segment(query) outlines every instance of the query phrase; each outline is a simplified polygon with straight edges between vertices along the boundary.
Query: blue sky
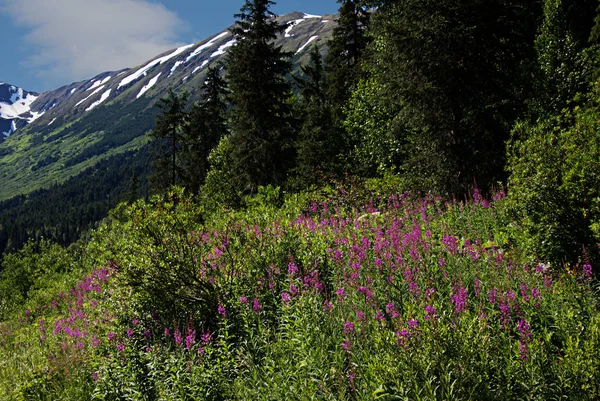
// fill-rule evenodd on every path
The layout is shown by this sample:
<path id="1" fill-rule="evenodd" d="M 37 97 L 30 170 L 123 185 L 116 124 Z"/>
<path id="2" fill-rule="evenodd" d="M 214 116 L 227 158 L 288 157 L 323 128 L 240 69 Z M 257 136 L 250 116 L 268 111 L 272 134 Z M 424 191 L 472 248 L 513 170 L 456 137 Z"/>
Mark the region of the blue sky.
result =
<path id="1" fill-rule="evenodd" d="M 11 83 L 27 90 L 40 92 L 57 88 L 72 82 L 89 78 L 101 72 L 135 66 L 171 48 L 199 41 L 222 30 L 234 22 L 233 16 L 245 2 L 241 0 L 18 0 L 0 0 L 0 81 Z M 279 0 L 271 10 L 279 15 L 294 11 L 323 15 L 337 12 L 339 5 L 335 0 Z"/>

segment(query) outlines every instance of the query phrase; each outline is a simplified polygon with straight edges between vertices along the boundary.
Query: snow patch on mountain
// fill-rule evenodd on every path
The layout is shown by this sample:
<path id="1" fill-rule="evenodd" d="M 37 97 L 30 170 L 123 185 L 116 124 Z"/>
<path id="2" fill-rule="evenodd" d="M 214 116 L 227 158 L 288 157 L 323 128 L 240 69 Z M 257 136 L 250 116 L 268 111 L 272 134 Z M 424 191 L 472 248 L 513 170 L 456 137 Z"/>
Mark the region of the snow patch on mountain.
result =
<path id="1" fill-rule="evenodd" d="M 192 72 L 192 75 L 196 73 L 198 71 L 204 68 L 209 62 L 208 60 L 204 60 L 202 64 L 201 65 L 196 67 Z"/>
<path id="2" fill-rule="evenodd" d="M 21 115 L 30 112 L 31 104 L 39 97 L 29 93 L 25 95 L 23 89 L 12 86 L 11 85 L 11 89 L 16 91 L 14 92 L 9 100 L 10 103 L 4 102 L 0 102 L 0 118 L 9 119 L 20 118 Z"/>
<path id="3" fill-rule="evenodd" d="M 103 81 L 98 80 L 92 81 L 93 83 L 93 85 L 85 91 L 88 91 L 96 88 L 102 85 L 104 85 L 113 77 L 109 76 L 102 80 Z"/>
<path id="4" fill-rule="evenodd" d="M 48 124 L 48 126 L 51 125 L 56 121 L 57 117 L 53 118 Z"/>
<path id="5" fill-rule="evenodd" d="M 225 54 L 225 53 L 227 49 L 228 48 L 234 45 L 237 41 L 236 39 L 233 39 L 221 46 L 219 48 L 216 52 L 212 53 L 210 57 L 212 58 Z"/>
<path id="6" fill-rule="evenodd" d="M 319 15 L 315 15 L 307 14 L 305 12 L 304 17 L 304 19 L 318 18 L 322 18 L 323 17 Z"/>
<path id="7" fill-rule="evenodd" d="M 157 75 L 148 82 L 148 84 L 143 87 L 138 94 L 136 98 L 139 98 L 157 83 L 158 79 L 162 73 L 160 73 Z"/>
<path id="8" fill-rule="evenodd" d="M 103 93 L 100 99 L 92 104 L 85 110 L 86 112 L 90 111 L 105 101 L 110 96 L 111 90 L 112 89 L 108 89 L 105 93 Z"/>
<path id="9" fill-rule="evenodd" d="M 98 93 L 104 89 L 104 85 L 103 85 L 99 87 L 98 87 L 95 91 L 85 98 L 77 103 L 75 106 L 76 107 L 83 103 L 89 99 L 93 96 Z"/>
<path id="10" fill-rule="evenodd" d="M 156 66 L 164 63 L 182 53 L 188 49 L 194 46 L 194 44 L 189 44 L 191 45 L 184 46 L 177 49 L 173 52 L 165 56 L 152 61 L 132 74 L 125 78 L 119 83 L 118 88 L 120 88 L 129 84 L 138 79 L 142 76 L 146 76 L 149 70 Z"/>
<path id="11" fill-rule="evenodd" d="M 223 32 L 211 39 L 206 43 L 200 46 L 196 49 L 187 57 L 185 61 L 186 63 L 190 61 L 190 60 L 201 53 L 206 49 L 212 47 L 215 43 L 215 42 L 224 37 L 230 34 L 229 33 L 228 31 L 224 31 L 226 32 Z"/>
<path id="12" fill-rule="evenodd" d="M 4 139 L 8 137 L 13 133 L 15 132 L 17 128 L 14 120 L 12 120 L 10 125 L 7 131 L 1 133 L 2 135 L 0 138 Z"/>
<path id="13" fill-rule="evenodd" d="M 289 26 L 288 27 L 285 31 L 285 37 L 288 38 L 295 36 L 291 34 L 291 32 L 297 24 L 298 24 L 303 21 L 304 21 L 304 17 L 303 19 L 299 19 L 295 20 L 289 22 Z"/>
<path id="14" fill-rule="evenodd" d="M 301 52 L 311 43 L 317 39 L 320 36 L 316 35 L 308 39 L 308 41 L 298 49 L 296 53 L 300 53 Z"/>
<path id="15" fill-rule="evenodd" d="M 177 61 L 173 66 L 170 71 L 169 77 L 170 76 L 171 76 L 180 65 L 184 63 L 184 61 Z"/>

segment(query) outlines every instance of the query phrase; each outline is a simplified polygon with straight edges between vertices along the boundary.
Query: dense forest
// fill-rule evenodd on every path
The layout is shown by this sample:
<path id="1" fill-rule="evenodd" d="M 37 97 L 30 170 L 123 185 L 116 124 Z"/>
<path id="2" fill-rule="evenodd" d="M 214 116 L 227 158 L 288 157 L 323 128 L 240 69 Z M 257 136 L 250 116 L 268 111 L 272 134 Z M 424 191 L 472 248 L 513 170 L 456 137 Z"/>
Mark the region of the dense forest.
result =
<path id="1" fill-rule="evenodd" d="M 394 400 L 491 399 L 596 399 L 600 397 L 600 288 L 596 279 L 600 250 L 600 4 L 597 0 L 395 1 L 341 0 L 337 26 L 324 58 L 322 49 L 312 48 L 310 62 L 293 75 L 290 56 L 272 41 L 288 27 L 274 20 L 270 0 L 246 0 L 231 31 L 236 39 L 223 65 L 212 66 L 201 88 L 202 101 L 190 103 L 187 94 L 171 91 L 161 102 L 148 147 L 108 160 L 61 186 L 1 204 L 0 239 L 6 248 L 0 277 L 0 392 L 6 399 L 209 400 L 251 399 Z M 96 178 L 107 184 L 102 196 L 86 191 L 85 182 Z M 78 196 L 80 208 L 61 212 L 61 198 Z M 109 216 L 73 245 L 74 240 L 110 209 Z"/>

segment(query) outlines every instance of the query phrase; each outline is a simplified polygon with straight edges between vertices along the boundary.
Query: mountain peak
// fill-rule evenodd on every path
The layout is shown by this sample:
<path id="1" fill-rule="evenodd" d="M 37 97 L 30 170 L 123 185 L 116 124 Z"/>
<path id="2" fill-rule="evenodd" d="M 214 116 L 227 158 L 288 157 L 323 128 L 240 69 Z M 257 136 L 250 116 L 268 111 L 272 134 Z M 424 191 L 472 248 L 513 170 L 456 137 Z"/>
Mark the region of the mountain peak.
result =
<path id="1" fill-rule="evenodd" d="M 34 92 L 29 92 L 8 83 L 0 82 L 0 141 L 9 136 L 17 129 L 28 124 L 42 115 L 31 111 L 31 104 L 40 96 Z"/>

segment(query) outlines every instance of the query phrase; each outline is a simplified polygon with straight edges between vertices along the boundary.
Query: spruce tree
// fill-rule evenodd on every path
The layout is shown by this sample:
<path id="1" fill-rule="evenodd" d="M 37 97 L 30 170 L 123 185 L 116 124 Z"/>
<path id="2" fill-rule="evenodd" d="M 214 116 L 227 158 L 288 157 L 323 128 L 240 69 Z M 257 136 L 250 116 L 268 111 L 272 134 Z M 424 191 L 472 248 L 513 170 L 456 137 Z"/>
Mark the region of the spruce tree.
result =
<path id="1" fill-rule="evenodd" d="M 459 194 L 470 189 L 475 180 L 483 190 L 505 178 L 505 144 L 514 121 L 524 112 L 524 101 L 531 92 L 531 71 L 535 56 L 533 45 L 540 11 L 538 3 L 525 0 L 505 0 L 490 2 L 479 0 L 442 0 L 433 2 L 426 0 L 398 0 L 384 3 L 373 16 L 371 29 L 374 39 L 366 66 L 373 83 L 362 87 L 373 92 L 361 98 L 373 100 L 373 111 L 364 117 L 377 116 L 377 105 L 382 102 L 396 106 L 388 111 L 388 129 L 391 133 L 390 144 L 403 146 L 402 152 L 394 150 L 395 156 L 402 153 L 400 169 L 409 185 L 414 189 Z M 364 115 L 365 104 L 360 103 Z"/>
<path id="2" fill-rule="evenodd" d="M 333 128 L 333 122 L 331 108 L 325 93 L 325 78 L 322 57 L 316 45 L 310 53 L 310 61 L 308 65 L 301 67 L 302 77 L 294 77 L 300 91 L 300 102 L 299 106 L 302 123 L 296 146 L 297 150 L 297 165 L 294 170 L 295 187 L 304 188 L 317 183 L 326 176 L 330 176 L 336 172 L 336 156 L 340 146 L 340 141 Z"/>
<path id="3" fill-rule="evenodd" d="M 163 111 L 158 116 L 154 128 L 151 132 L 151 135 L 155 141 L 155 158 L 153 164 L 154 173 L 152 179 L 152 185 L 155 190 L 163 190 L 171 186 L 181 184 L 181 180 L 183 172 L 180 161 L 184 145 L 187 116 L 186 107 L 188 95 L 186 94 L 178 95 L 170 88 L 168 96 L 159 100 L 158 107 Z"/>
<path id="4" fill-rule="evenodd" d="M 343 115 L 342 110 L 359 80 L 361 75 L 360 62 L 368 43 L 368 38 L 366 34 L 370 19 L 370 12 L 365 0 L 337 0 L 341 4 L 339 11 L 338 25 L 333 32 L 333 37 L 329 44 L 329 51 L 325 61 L 327 66 L 328 84 L 327 92 L 329 98 L 336 110 L 339 117 Z"/>
<path id="5" fill-rule="evenodd" d="M 245 193 L 256 193 L 258 186 L 271 184 L 280 185 L 285 181 L 288 171 L 293 165 L 294 159 L 292 119 L 290 102 L 291 88 L 286 78 L 291 68 L 287 53 L 273 43 L 278 33 L 285 31 L 286 25 L 278 23 L 269 8 L 274 2 L 266 0 L 247 0 L 240 13 L 234 16 L 239 19 L 231 30 L 237 42 L 230 50 L 226 62 L 226 68 L 228 72 L 229 101 L 231 105 L 230 120 L 232 155 L 241 188 Z"/>
<path id="6" fill-rule="evenodd" d="M 203 100 L 193 105 L 189 115 L 189 125 L 186 131 L 186 150 L 184 156 L 184 163 L 186 187 L 191 193 L 197 193 L 200 186 L 204 184 L 209 167 L 208 157 L 211 151 L 216 147 L 220 140 L 227 132 L 227 128 L 225 115 L 227 106 L 224 100 L 226 93 L 226 85 L 224 80 L 220 75 L 221 65 L 208 68 L 206 79 L 201 89 L 203 96 Z"/>

